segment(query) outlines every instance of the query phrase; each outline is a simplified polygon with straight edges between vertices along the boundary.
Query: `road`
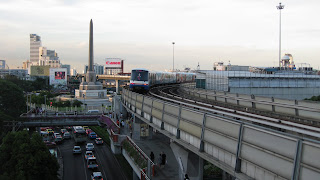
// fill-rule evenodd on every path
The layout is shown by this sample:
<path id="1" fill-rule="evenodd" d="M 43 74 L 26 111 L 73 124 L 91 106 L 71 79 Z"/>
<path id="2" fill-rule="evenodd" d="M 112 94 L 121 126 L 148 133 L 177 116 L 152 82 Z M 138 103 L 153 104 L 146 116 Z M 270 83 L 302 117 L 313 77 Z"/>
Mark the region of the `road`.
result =
<path id="1" fill-rule="evenodd" d="M 62 144 L 58 145 L 59 149 L 60 149 L 63 160 L 64 165 L 63 166 L 63 174 L 64 172 L 63 180 L 87 180 L 91 179 L 91 175 L 93 171 L 88 169 L 86 163 L 84 156 L 86 150 L 85 149 L 86 144 L 80 145 L 82 150 L 82 154 L 73 154 L 73 148 L 75 143 L 72 137 L 71 139 L 65 139 Z M 97 160 L 99 167 L 96 171 L 101 171 L 104 179 L 113 180 L 113 179 L 118 180 L 127 180 L 124 174 L 122 171 L 120 166 L 115 157 L 109 148 L 105 144 L 101 145 L 96 145 L 93 140 L 89 140 L 89 137 L 86 142 L 94 143 L 95 147 L 94 154 Z"/>

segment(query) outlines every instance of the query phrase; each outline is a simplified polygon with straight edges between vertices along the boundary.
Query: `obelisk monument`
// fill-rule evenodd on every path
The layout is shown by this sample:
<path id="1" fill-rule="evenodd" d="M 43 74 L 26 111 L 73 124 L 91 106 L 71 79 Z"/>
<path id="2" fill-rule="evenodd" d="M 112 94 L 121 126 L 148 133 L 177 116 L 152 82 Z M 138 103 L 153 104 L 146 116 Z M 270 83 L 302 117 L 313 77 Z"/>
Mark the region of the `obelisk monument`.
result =
<path id="1" fill-rule="evenodd" d="M 89 106 L 94 106 L 101 107 L 101 105 L 105 105 L 108 103 L 106 95 L 107 95 L 107 90 L 103 88 L 102 84 L 100 82 L 96 81 L 96 74 L 94 70 L 94 65 L 93 44 L 93 25 L 92 18 L 90 22 L 89 33 L 89 50 L 88 65 L 88 69 L 86 75 L 82 78 L 82 82 L 80 84 L 79 89 L 75 90 L 75 98 L 83 102 Z"/>
<path id="2" fill-rule="evenodd" d="M 88 68 L 86 76 L 86 81 L 88 84 L 89 85 L 94 85 L 94 82 L 96 82 L 96 73 L 95 75 L 93 64 L 94 66 L 93 53 L 93 25 L 92 18 L 90 22 L 89 37 L 89 51 L 88 64 Z"/>
<path id="3" fill-rule="evenodd" d="M 96 74 L 94 70 L 94 64 L 93 47 L 93 25 L 92 18 L 90 22 L 89 35 L 89 50 L 88 65 L 88 69 L 86 74 L 86 78 L 85 82 L 84 79 L 81 84 L 79 89 L 82 90 L 100 90 L 103 88 L 100 82 L 96 82 Z"/>

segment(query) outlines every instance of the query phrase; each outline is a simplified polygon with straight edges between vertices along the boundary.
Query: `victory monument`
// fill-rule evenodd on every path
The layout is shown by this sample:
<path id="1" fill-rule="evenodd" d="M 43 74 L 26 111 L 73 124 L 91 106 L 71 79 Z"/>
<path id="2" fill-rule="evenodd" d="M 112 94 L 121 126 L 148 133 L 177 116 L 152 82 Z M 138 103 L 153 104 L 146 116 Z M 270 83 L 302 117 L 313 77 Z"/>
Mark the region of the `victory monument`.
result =
<path id="1" fill-rule="evenodd" d="M 102 84 L 101 83 L 96 81 L 96 74 L 94 71 L 93 44 L 93 23 L 91 18 L 90 24 L 89 45 L 88 69 L 86 75 L 82 79 L 81 83 L 78 90 L 77 88 L 75 91 L 75 95 L 76 99 L 82 102 L 86 105 L 91 109 L 101 109 L 102 106 L 105 106 L 110 104 L 107 97 L 107 90 L 103 88 Z"/>

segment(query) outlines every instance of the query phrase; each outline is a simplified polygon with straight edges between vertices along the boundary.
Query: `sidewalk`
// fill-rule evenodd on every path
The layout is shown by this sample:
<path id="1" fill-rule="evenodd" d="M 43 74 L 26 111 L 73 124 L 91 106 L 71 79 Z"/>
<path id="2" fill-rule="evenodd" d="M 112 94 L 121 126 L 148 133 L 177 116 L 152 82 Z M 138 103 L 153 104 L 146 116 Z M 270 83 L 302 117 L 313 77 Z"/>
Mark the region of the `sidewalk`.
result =
<path id="1" fill-rule="evenodd" d="M 170 139 L 166 137 L 166 136 L 159 133 L 154 133 L 153 131 L 152 139 L 143 139 L 139 140 L 133 139 L 134 142 L 150 157 L 151 150 L 154 153 L 155 157 L 154 163 L 157 164 L 156 171 L 155 169 L 155 173 L 156 175 L 151 179 L 158 180 L 175 180 L 179 179 L 179 165 L 171 149 L 170 144 Z M 161 169 L 158 165 L 158 160 L 159 154 L 162 152 L 166 154 L 167 164 L 163 167 Z M 129 127 L 125 126 L 126 127 L 121 127 L 120 131 L 121 133 L 122 134 L 130 136 L 130 132 Z"/>

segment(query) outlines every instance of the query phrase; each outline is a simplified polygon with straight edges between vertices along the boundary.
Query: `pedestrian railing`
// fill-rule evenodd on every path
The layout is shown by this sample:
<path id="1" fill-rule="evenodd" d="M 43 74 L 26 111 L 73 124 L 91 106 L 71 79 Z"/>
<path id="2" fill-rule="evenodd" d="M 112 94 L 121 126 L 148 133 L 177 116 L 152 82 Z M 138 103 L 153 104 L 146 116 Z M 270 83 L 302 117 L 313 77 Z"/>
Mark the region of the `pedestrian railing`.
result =
<path id="1" fill-rule="evenodd" d="M 147 175 L 150 173 L 150 176 L 154 176 L 155 174 L 155 166 L 156 166 L 154 162 L 140 149 L 138 145 L 134 143 L 134 142 L 131 138 L 127 136 L 126 140 L 131 147 L 133 147 L 134 151 L 138 153 L 138 155 L 131 152 L 126 149 L 126 150 L 128 153 L 134 160 L 139 167 L 140 167 L 141 171 L 141 180 L 143 176 L 145 179 L 149 179 Z M 148 166 L 148 163 L 150 163 L 150 166 Z M 148 170 L 148 167 L 150 167 L 150 170 Z M 143 159 L 141 162 L 141 158 Z M 125 146 L 124 148 L 126 148 Z"/>

